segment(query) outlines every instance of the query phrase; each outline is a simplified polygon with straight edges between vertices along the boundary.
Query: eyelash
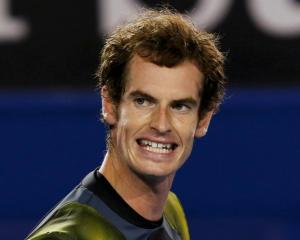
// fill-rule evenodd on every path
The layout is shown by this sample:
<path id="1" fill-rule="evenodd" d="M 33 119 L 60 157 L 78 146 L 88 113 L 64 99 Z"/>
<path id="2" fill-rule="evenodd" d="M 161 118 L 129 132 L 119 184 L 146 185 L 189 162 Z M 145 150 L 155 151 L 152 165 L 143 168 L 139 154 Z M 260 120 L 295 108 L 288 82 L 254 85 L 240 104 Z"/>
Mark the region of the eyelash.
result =
<path id="1" fill-rule="evenodd" d="M 138 97 L 134 99 L 135 104 L 140 105 L 138 106 L 143 106 L 146 102 L 149 106 L 150 101 L 145 98 L 141 97 Z"/>
<path id="2" fill-rule="evenodd" d="M 175 108 L 175 109 L 179 107 L 182 108 L 187 108 L 183 110 L 188 110 L 192 108 L 189 106 L 190 105 L 179 103 L 175 104 L 174 104 L 173 108 Z"/>
<path id="3" fill-rule="evenodd" d="M 136 106 L 137 105 L 139 107 L 146 107 L 150 106 L 152 102 L 148 99 L 143 97 L 138 97 L 133 100 Z M 173 109 L 183 112 L 187 111 L 191 109 L 191 106 L 187 105 L 189 104 L 179 103 L 175 103 L 172 107 Z M 181 109 L 178 109 L 179 108 Z"/>

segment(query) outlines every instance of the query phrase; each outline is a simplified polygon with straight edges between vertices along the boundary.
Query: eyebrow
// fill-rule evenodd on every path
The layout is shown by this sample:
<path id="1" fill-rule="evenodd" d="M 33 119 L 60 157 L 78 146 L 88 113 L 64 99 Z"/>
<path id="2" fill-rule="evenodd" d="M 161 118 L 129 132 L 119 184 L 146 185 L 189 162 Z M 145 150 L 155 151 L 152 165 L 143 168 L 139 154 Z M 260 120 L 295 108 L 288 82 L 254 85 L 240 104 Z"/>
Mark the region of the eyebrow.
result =
<path id="1" fill-rule="evenodd" d="M 138 90 L 131 92 L 129 95 L 130 98 L 142 97 L 148 100 L 153 102 L 157 102 L 157 99 L 156 99 L 152 96 L 142 91 Z"/>
<path id="2" fill-rule="evenodd" d="M 129 95 L 130 98 L 142 97 L 150 101 L 155 103 L 159 101 L 158 100 L 152 96 L 140 90 L 138 90 L 131 92 Z M 184 103 L 189 105 L 193 107 L 196 106 L 197 106 L 197 102 L 194 98 L 190 97 L 186 98 L 180 99 L 176 99 L 172 101 L 172 105 L 175 104 Z"/>
<path id="3" fill-rule="evenodd" d="M 197 101 L 193 98 L 185 98 L 183 99 L 173 100 L 173 104 L 181 104 L 183 103 L 188 105 L 192 107 L 196 107 L 197 105 Z"/>

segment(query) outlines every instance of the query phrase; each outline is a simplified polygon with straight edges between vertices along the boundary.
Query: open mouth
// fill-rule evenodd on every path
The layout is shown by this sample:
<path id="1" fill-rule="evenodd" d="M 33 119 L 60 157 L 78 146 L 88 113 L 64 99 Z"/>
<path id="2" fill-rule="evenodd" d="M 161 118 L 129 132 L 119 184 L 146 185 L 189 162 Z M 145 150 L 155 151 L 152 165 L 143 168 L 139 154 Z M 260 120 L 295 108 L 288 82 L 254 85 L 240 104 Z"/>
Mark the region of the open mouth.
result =
<path id="1" fill-rule="evenodd" d="M 170 153 L 175 150 L 178 146 L 176 143 L 163 143 L 155 142 L 143 139 L 138 139 L 137 141 L 138 145 L 142 147 L 148 151 L 154 152 L 157 153 Z"/>

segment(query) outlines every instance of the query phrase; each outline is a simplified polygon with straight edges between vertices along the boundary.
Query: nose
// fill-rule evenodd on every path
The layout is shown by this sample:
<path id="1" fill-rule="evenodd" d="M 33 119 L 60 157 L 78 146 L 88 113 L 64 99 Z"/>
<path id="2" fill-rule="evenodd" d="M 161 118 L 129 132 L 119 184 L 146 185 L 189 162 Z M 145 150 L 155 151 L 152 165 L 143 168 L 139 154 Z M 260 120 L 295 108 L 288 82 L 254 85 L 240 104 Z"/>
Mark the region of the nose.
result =
<path id="1" fill-rule="evenodd" d="M 150 127 L 158 132 L 162 134 L 167 134 L 165 133 L 171 132 L 171 125 L 169 113 L 165 107 L 157 107 L 159 108 L 155 109 L 151 117 L 151 120 Z"/>

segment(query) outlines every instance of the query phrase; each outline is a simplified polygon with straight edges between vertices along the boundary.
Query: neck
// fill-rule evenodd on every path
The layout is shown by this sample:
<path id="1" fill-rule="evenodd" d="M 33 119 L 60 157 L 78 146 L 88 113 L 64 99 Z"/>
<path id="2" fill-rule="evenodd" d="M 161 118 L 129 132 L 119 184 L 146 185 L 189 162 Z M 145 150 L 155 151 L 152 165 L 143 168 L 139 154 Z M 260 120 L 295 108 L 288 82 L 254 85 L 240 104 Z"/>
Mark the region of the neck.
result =
<path id="1" fill-rule="evenodd" d="M 106 155 L 99 171 L 103 174 L 113 187 L 129 206 L 142 216 L 147 219 L 153 221 L 159 220 L 162 217 L 164 206 L 174 178 L 174 174 L 167 176 L 162 177 L 150 176 L 144 176 L 140 174 L 136 173 L 127 167 L 124 167 L 121 161 L 117 159 L 113 152 L 109 151 Z"/>

